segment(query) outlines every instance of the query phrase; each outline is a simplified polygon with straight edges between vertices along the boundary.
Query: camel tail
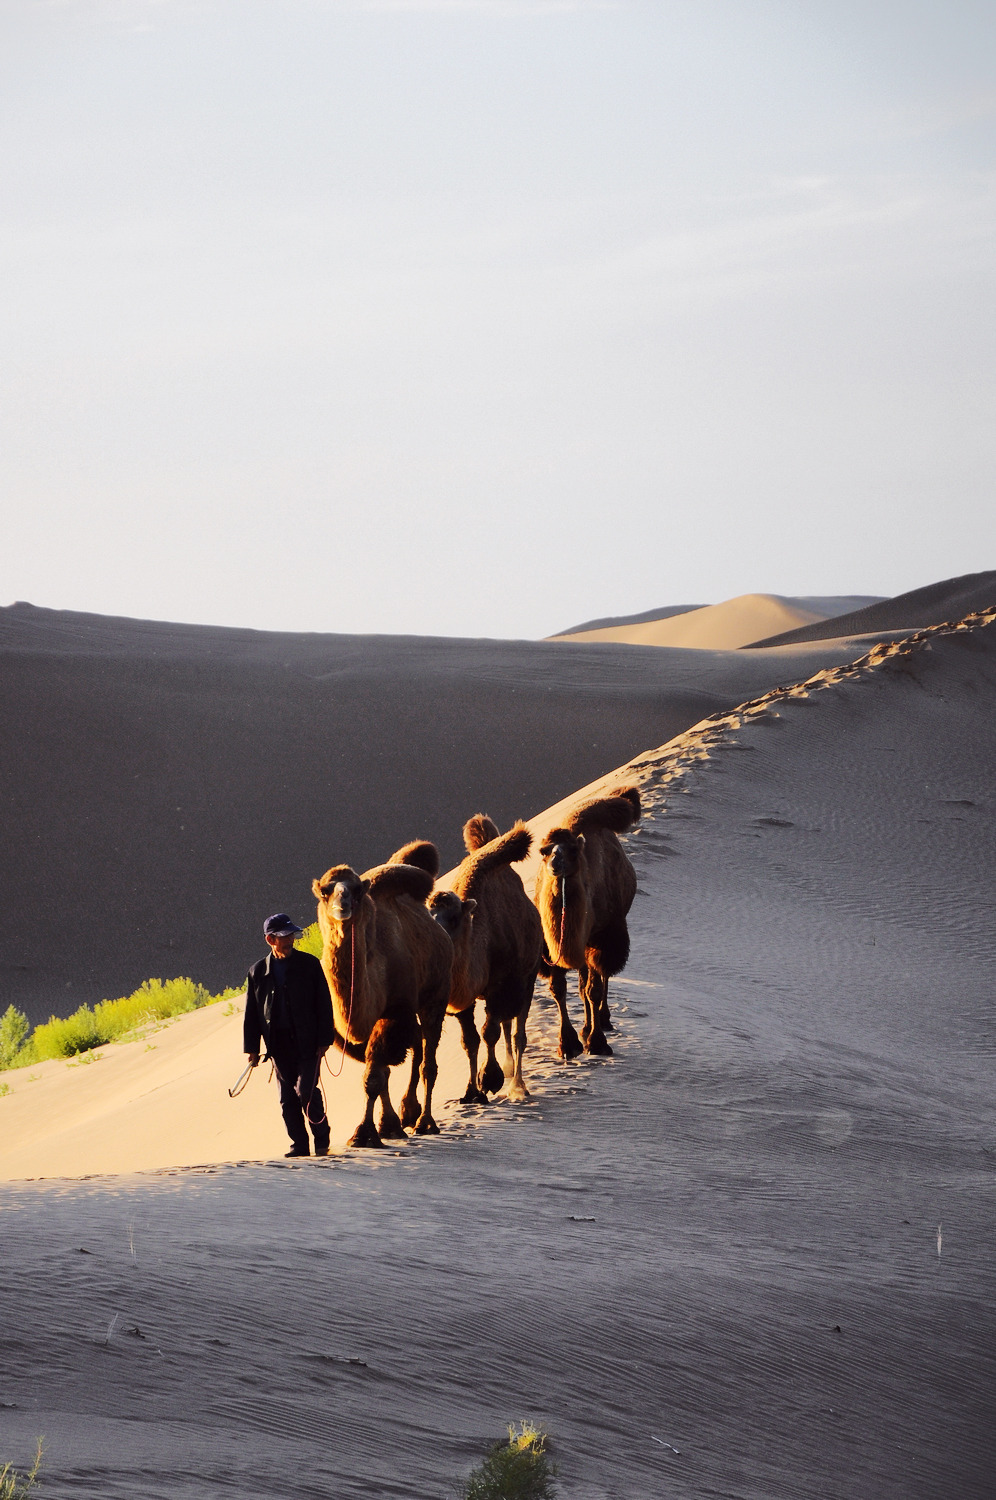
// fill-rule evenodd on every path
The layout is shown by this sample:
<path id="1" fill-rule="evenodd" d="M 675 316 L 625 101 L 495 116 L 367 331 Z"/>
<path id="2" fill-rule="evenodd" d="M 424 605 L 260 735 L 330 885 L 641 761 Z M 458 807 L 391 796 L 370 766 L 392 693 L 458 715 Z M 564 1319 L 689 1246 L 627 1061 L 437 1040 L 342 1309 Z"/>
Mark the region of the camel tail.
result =
<path id="1" fill-rule="evenodd" d="M 434 881 L 439 876 L 440 862 L 438 850 L 434 844 L 426 840 L 415 840 L 405 845 L 390 857 L 389 863 L 393 865 L 402 864 L 418 868 L 431 875 Z"/>
<path id="2" fill-rule="evenodd" d="M 567 821 L 568 828 L 575 833 L 583 833 L 593 829 L 602 828 L 610 830 L 618 834 L 627 832 L 640 818 L 640 804 L 639 793 L 636 788 L 626 788 L 615 794 L 583 803 L 572 811 Z"/>
<path id="3" fill-rule="evenodd" d="M 463 834 L 465 845 L 468 851 L 472 853 L 500 837 L 498 827 L 487 814 L 479 813 L 469 819 L 463 829 Z"/>
<path id="4" fill-rule="evenodd" d="M 402 895 L 408 895 L 420 903 L 425 901 L 432 892 L 434 882 L 433 877 L 428 871 L 418 866 L 405 863 L 386 863 L 365 872 L 364 878 L 370 881 L 369 893 L 375 900 Z"/>

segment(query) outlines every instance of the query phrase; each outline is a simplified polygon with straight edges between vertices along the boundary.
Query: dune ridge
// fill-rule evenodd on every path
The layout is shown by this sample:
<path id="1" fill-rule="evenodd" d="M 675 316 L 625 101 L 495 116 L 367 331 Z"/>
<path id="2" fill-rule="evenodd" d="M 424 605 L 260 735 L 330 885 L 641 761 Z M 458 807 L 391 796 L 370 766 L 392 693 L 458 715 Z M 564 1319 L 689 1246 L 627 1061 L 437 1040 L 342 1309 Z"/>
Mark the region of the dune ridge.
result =
<path id="1" fill-rule="evenodd" d="M 576 630 L 568 635 L 549 639 L 578 643 L 611 642 L 660 647 L 666 646 L 702 650 L 733 650 L 742 647 L 766 626 L 772 636 L 778 628 L 783 632 L 818 622 L 822 617 L 819 612 L 805 607 L 802 602 L 768 594 L 747 594 L 718 604 L 642 622 Z"/>
<path id="2" fill-rule="evenodd" d="M 872 604 L 868 607 L 757 639 L 745 644 L 745 649 L 759 649 L 807 643 L 836 638 L 918 629 L 959 620 L 971 613 L 988 609 L 996 600 L 996 570 L 965 575 L 942 581 Z"/>

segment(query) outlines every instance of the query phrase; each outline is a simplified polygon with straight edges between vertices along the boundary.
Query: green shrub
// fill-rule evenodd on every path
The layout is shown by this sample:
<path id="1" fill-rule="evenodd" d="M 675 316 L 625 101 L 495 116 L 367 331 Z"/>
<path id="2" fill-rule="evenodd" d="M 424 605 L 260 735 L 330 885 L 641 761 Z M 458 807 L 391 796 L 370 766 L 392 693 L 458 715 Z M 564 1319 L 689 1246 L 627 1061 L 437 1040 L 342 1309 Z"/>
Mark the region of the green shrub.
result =
<path id="1" fill-rule="evenodd" d="M 0 1471 L 0 1500 L 23 1500 L 35 1486 L 43 1452 L 43 1440 L 39 1438 L 35 1458 L 31 1468 L 26 1474 L 20 1474 L 7 1462 Z"/>
<path id="2" fill-rule="evenodd" d="M 177 978 L 171 980 L 149 979 L 129 996 L 100 1002 L 92 1009 L 85 1004 L 67 1018 L 55 1017 L 36 1027 L 27 1045 L 22 1047 L 16 1057 L 16 1066 L 23 1066 L 53 1058 L 69 1057 L 116 1040 L 141 1025 L 189 1012 L 240 991 L 227 991 L 226 995 L 215 997 L 203 986 L 188 978 Z"/>
<path id="3" fill-rule="evenodd" d="M 547 1435 L 524 1421 L 517 1433 L 514 1426 L 509 1427 L 507 1444 L 499 1441 L 492 1447 L 483 1463 L 471 1472 L 460 1491 L 462 1500 L 553 1500 L 555 1493 L 555 1469 L 545 1451 Z"/>
<path id="4" fill-rule="evenodd" d="M 323 943 L 319 925 L 317 921 L 306 928 L 302 934 L 295 942 L 294 946 L 299 950 L 321 958 L 323 947 Z"/>
<path id="5" fill-rule="evenodd" d="M 30 1024 L 26 1015 L 11 1004 L 0 1019 L 0 1071 L 10 1067 L 28 1035 Z"/>

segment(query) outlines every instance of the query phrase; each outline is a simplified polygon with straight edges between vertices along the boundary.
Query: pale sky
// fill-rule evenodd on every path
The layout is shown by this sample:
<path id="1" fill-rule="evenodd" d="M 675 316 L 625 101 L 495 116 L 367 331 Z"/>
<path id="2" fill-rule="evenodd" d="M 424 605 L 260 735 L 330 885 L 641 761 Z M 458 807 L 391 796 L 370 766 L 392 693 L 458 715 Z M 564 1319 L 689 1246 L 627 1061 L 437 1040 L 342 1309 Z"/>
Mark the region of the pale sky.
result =
<path id="1" fill-rule="evenodd" d="M 0 0 L 0 602 L 270 629 L 539 637 L 587 618 L 761 591 L 788 594 L 892 593 L 996 564 L 996 414 L 994 410 L 996 6 L 985 0 L 262 0 Z"/>

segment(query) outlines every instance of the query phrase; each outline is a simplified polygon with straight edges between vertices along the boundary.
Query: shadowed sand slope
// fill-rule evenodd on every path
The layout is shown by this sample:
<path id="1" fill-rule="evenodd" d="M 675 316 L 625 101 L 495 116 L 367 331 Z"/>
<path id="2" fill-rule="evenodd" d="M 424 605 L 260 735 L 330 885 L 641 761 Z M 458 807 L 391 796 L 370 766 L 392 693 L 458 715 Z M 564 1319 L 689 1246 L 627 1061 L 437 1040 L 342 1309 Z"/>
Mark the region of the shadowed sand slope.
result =
<path id="1" fill-rule="evenodd" d="M 301 922 L 313 918 L 312 877 L 337 861 L 368 869 L 413 836 L 436 840 L 447 864 L 461 857 L 460 829 L 467 816 L 483 805 L 504 825 L 550 803 L 651 744 L 661 743 L 711 712 L 848 655 L 851 646 L 819 647 L 805 655 L 640 651 L 620 646 L 409 638 L 273 634 L 104 618 L 17 606 L 0 611 L 0 766 L 5 834 L 0 859 L 0 900 L 19 919 L 0 934 L 0 1006 L 15 1002 L 35 1021 L 131 990 L 145 978 L 188 974 L 216 988 L 237 982 L 259 950 L 262 916 L 287 909 Z M 22 941 L 21 932 L 50 932 L 57 912 L 58 940 Z"/>
<path id="2" fill-rule="evenodd" d="M 549 1061 L 548 1002 L 538 999 L 526 1070 L 532 1101 L 450 1111 L 441 1137 L 370 1155 L 153 1173 L 139 1179 L 2 1187 L 5 1299 L 0 1411 L 4 1452 L 24 1463 L 39 1432 L 47 1434 L 46 1496 L 135 1497 L 441 1500 L 507 1421 L 528 1415 L 553 1431 L 564 1492 L 575 1500 L 826 1500 L 989 1500 L 994 1462 L 992 1240 L 996 1187 L 993 696 L 996 692 L 996 630 L 991 613 L 956 631 L 931 631 L 706 721 L 599 783 L 639 782 L 647 816 L 627 844 L 639 872 L 630 967 L 612 986 L 616 1057 L 555 1068 Z M 193 1051 L 225 1017 L 186 1021 Z M 167 1136 L 177 1119 L 165 1097 L 158 1128 Z"/>
<path id="3" fill-rule="evenodd" d="M 693 649 L 734 650 L 757 638 L 758 628 L 774 635 L 775 630 L 786 631 L 816 623 L 824 618 L 823 610 L 811 606 L 827 602 L 792 599 L 766 594 L 748 594 L 721 603 L 671 615 L 627 623 L 618 623 L 602 628 L 582 628 L 551 639 L 578 642 L 619 642 L 633 645 L 666 646 Z"/>
<path id="4" fill-rule="evenodd" d="M 754 648 L 792 645 L 836 638 L 909 631 L 958 620 L 973 611 L 981 611 L 996 605 L 996 570 L 966 575 L 934 584 L 811 624 L 805 624 L 744 643 Z"/>

